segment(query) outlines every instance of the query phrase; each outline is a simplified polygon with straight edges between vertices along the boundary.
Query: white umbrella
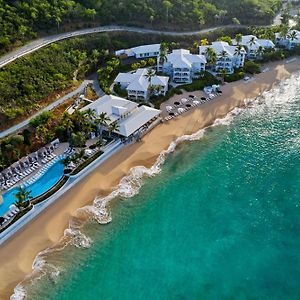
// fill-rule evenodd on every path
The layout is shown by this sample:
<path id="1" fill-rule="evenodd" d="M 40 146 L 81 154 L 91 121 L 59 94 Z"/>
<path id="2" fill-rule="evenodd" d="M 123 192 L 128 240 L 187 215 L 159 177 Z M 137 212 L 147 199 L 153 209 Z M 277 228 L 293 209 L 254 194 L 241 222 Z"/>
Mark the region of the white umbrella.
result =
<path id="1" fill-rule="evenodd" d="M 192 102 L 197 105 L 197 104 L 201 103 L 199 101 L 195 100 Z"/>
<path id="2" fill-rule="evenodd" d="M 185 98 L 182 98 L 181 101 L 183 104 L 189 101 Z"/>
<path id="3" fill-rule="evenodd" d="M 171 106 L 166 106 L 166 110 L 169 112 L 174 108 Z"/>
<path id="4" fill-rule="evenodd" d="M 182 108 L 178 108 L 178 113 L 183 113 L 184 111 L 184 109 Z"/>

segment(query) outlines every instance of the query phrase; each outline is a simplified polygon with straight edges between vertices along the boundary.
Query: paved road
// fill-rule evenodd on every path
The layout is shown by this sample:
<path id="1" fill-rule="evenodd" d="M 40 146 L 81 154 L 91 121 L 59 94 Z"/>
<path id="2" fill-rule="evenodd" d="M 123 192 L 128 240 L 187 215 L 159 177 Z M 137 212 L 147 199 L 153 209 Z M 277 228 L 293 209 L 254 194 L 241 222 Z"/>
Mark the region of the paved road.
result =
<path id="1" fill-rule="evenodd" d="M 1 68 L 13 61 L 25 55 L 33 52 L 54 42 L 55 42 L 77 36 L 105 32 L 111 32 L 120 31 L 140 33 L 149 34 L 158 34 L 176 36 L 188 36 L 206 33 L 219 29 L 228 28 L 245 28 L 248 26 L 240 25 L 233 25 L 221 26 L 195 31 L 182 32 L 168 31 L 164 31 L 141 28 L 136 27 L 120 26 L 115 26 L 102 26 L 65 33 L 50 36 L 37 39 L 5 55 L 0 57 L 0 68 Z"/>
<path id="2" fill-rule="evenodd" d="M 8 135 L 16 132 L 22 129 L 28 125 L 31 119 L 32 119 L 39 115 L 43 112 L 51 110 L 77 94 L 82 94 L 88 84 L 94 84 L 94 80 L 85 80 L 77 89 L 64 96 L 60 98 L 56 101 L 50 104 L 32 116 L 18 124 L 15 125 L 11 127 L 6 130 L 0 132 L 0 138 L 2 138 Z"/>

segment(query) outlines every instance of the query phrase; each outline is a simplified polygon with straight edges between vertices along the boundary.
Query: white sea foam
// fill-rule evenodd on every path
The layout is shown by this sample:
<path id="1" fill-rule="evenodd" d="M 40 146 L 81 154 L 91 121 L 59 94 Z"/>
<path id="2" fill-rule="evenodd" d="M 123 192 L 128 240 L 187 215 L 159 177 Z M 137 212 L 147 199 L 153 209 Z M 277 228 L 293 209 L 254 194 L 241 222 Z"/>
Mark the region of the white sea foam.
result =
<path id="1" fill-rule="evenodd" d="M 69 244 L 70 244 L 78 248 L 82 248 L 83 249 L 88 248 L 91 246 L 92 242 L 91 238 L 90 238 L 83 234 L 80 230 L 68 228 L 64 232 L 64 236 L 70 238 L 70 240 Z"/>
<path id="2" fill-rule="evenodd" d="M 84 216 L 94 220 L 101 224 L 105 224 L 111 222 L 111 215 L 106 205 L 112 200 L 118 197 L 127 198 L 134 196 L 139 192 L 145 178 L 154 176 L 161 172 L 161 168 L 165 161 L 168 154 L 174 152 L 178 144 L 187 141 L 192 141 L 199 140 L 205 135 L 206 127 L 190 135 L 184 135 L 178 138 L 169 145 L 168 149 L 161 152 L 153 166 L 149 168 L 142 166 L 133 167 L 127 176 L 123 177 L 114 191 L 105 197 L 98 197 L 94 199 L 93 205 L 82 207 L 77 210 L 78 216 Z M 10 299 L 13 300 L 21 300 L 26 298 L 26 285 L 46 275 L 55 282 L 61 270 L 53 265 L 46 262 L 45 257 L 50 253 L 56 251 L 60 251 L 68 245 L 72 245 L 79 248 L 87 248 L 91 246 L 92 240 L 83 234 L 79 229 L 84 224 L 74 222 L 70 222 L 69 228 L 65 230 L 62 244 L 60 248 L 49 248 L 39 253 L 32 266 L 33 270 L 24 280 L 15 287 L 14 292 Z M 283 81 L 276 87 L 270 91 L 263 92 L 260 96 L 254 99 L 244 99 L 245 107 L 249 109 L 259 109 L 262 104 L 266 106 L 271 105 L 279 101 L 286 102 L 294 96 L 296 92 L 300 87 L 299 75 L 294 75 L 287 80 Z M 234 118 L 243 112 L 246 108 L 235 108 L 223 118 L 215 120 L 214 124 L 208 127 L 213 127 L 222 125 L 226 126 L 230 125 Z"/>

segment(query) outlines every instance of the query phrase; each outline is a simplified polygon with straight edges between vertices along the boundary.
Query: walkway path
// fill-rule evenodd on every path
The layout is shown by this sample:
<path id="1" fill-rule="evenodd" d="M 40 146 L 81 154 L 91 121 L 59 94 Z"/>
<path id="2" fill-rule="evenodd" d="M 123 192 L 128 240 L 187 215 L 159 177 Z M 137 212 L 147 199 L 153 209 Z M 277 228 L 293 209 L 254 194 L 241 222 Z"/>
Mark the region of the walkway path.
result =
<path id="1" fill-rule="evenodd" d="M 71 92 L 60 98 L 54 102 L 45 107 L 27 119 L 18 124 L 15 125 L 5 130 L 0 132 L 0 138 L 4 137 L 20 130 L 27 126 L 29 124 L 30 120 L 41 114 L 43 112 L 52 110 L 54 108 L 59 105 L 63 103 L 77 94 L 82 94 L 88 84 L 94 84 L 94 80 L 85 80 L 77 89 Z"/>

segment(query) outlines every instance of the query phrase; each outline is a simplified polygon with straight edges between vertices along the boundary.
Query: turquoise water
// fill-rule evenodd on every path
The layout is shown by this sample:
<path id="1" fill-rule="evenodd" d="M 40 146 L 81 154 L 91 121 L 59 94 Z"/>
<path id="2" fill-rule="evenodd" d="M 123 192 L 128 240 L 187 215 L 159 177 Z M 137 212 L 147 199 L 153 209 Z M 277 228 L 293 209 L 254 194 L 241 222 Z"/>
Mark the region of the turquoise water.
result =
<path id="1" fill-rule="evenodd" d="M 198 141 L 182 143 L 168 158 L 159 175 L 146 179 L 138 195 L 131 198 L 116 199 L 111 205 L 113 221 L 108 225 L 102 226 L 95 223 L 89 224 L 81 231 L 93 240 L 91 247 L 84 250 L 70 245 L 62 251 L 50 254 L 47 258 L 46 276 L 26 287 L 27 299 L 71 300 L 82 299 L 127 300 L 150 299 L 300 299 L 300 122 L 300 103 L 299 99 L 300 85 L 295 78 L 276 92 L 266 95 L 264 99 L 245 110 L 228 125 L 215 127 L 207 130 L 203 138 Z"/>
<path id="2" fill-rule="evenodd" d="M 26 187 L 26 191 L 27 190 L 31 191 L 31 195 L 33 198 L 38 196 L 44 193 L 57 183 L 62 176 L 64 171 L 64 167 L 62 163 L 59 161 L 52 165 L 39 179 L 32 184 Z M 9 206 L 14 203 L 15 203 L 16 200 L 15 195 L 17 191 L 17 187 L 14 188 L 9 190 L 5 193 L 3 195 L 3 200 L 4 200 L 2 205 L 0 205 L 0 215 L 4 215 L 9 210 Z"/>

